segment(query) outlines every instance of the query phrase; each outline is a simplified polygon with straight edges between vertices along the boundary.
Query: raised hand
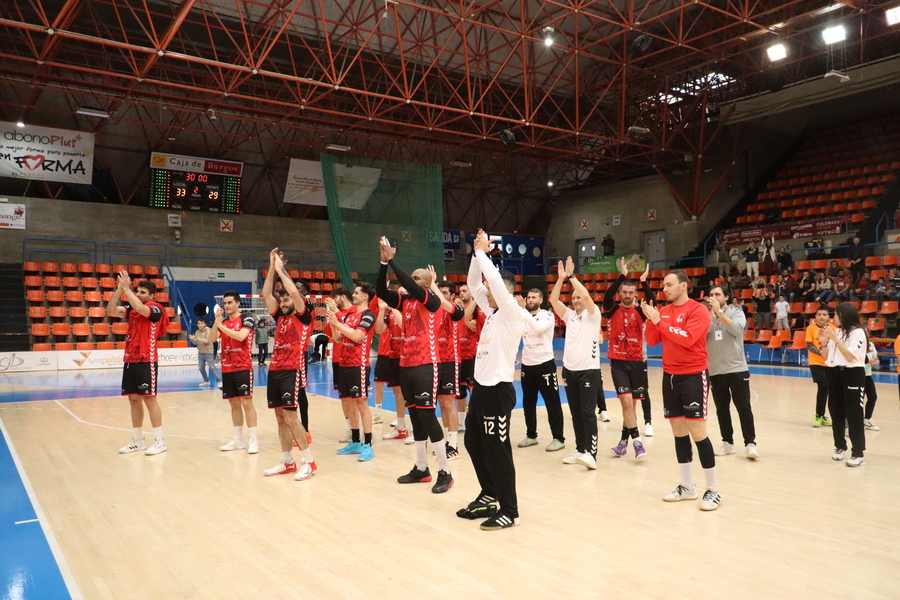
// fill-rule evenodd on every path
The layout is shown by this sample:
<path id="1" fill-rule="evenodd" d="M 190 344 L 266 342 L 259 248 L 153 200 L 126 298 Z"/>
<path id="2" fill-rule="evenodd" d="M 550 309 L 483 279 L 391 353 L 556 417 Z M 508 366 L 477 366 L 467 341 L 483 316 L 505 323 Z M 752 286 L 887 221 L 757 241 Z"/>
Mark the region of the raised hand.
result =
<path id="1" fill-rule="evenodd" d="M 525 308 L 526 306 L 526 302 L 525 298 L 520 295 L 515 295 L 514 297 L 517 303 L 521 308 Z"/>
<path id="2" fill-rule="evenodd" d="M 474 241 L 473 248 L 476 251 L 480 250 L 486 253 L 490 250 L 490 245 L 487 234 L 483 230 L 479 229 Z"/>
<path id="3" fill-rule="evenodd" d="M 380 250 L 381 262 L 388 262 L 393 259 L 396 253 L 396 248 L 392 247 L 389 241 L 385 236 L 380 239 Z"/>
<path id="4" fill-rule="evenodd" d="M 641 282 L 645 282 L 647 279 L 649 275 L 650 271 L 650 263 L 648 262 L 646 266 L 645 270 L 641 276 L 640 279 Z"/>
<path id="5" fill-rule="evenodd" d="M 570 276 L 574 274 L 575 268 L 574 262 L 571 256 L 567 256 L 565 267 L 567 275 Z"/>
<path id="6" fill-rule="evenodd" d="M 129 275 L 126 270 L 121 270 L 119 273 L 118 282 L 119 288 L 123 290 L 131 289 L 131 280 Z"/>
<path id="7" fill-rule="evenodd" d="M 619 271 L 623 276 L 627 277 L 628 273 L 628 270 L 625 261 L 624 256 L 617 261 L 617 265 L 619 269 Z"/>
<path id="8" fill-rule="evenodd" d="M 280 253 L 278 247 L 274 248 L 270 251 L 270 265 L 274 265 L 276 260 L 277 259 Z"/>
<path id="9" fill-rule="evenodd" d="M 645 300 L 642 300 L 641 305 L 642 310 L 646 318 L 650 320 L 655 324 L 659 322 L 660 318 L 660 314 L 658 309 L 654 306 L 650 304 Z"/>
<path id="10" fill-rule="evenodd" d="M 559 279 L 563 280 L 567 279 L 568 275 L 566 272 L 565 266 L 563 262 L 564 261 L 558 261 L 558 267 L 557 265 Z"/>

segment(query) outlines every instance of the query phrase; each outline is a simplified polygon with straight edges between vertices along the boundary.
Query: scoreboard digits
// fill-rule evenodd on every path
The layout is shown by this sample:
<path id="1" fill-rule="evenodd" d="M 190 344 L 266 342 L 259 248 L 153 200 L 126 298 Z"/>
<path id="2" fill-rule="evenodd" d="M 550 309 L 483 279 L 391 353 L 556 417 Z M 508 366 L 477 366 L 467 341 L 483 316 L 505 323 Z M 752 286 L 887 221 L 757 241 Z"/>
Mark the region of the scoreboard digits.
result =
<path id="1" fill-rule="evenodd" d="M 207 159 L 158 154 L 153 154 L 151 159 L 150 196 L 150 207 L 230 213 L 240 213 L 240 176 L 243 164 Z M 210 170 L 226 171 L 224 173 L 203 172 Z M 188 170 L 181 167 L 193 167 Z"/>

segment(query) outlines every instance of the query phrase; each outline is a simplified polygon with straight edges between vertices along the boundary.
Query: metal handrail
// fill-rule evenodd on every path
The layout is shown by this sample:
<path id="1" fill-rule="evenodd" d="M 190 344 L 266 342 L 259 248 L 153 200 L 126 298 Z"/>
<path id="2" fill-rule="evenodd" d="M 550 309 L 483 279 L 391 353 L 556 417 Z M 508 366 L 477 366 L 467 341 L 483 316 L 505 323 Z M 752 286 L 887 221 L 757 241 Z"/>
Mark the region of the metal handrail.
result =
<path id="1" fill-rule="evenodd" d="M 23 262 L 31 259 L 31 254 L 28 254 L 27 246 L 29 242 L 34 242 L 38 241 L 45 242 L 61 242 L 69 244 L 76 243 L 86 244 L 93 247 L 93 254 L 85 250 L 81 251 L 58 249 L 38 249 L 30 251 L 33 253 L 44 252 L 42 253 L 53 252 L 75 254 L 86 254 L 90 262 L 95 262 L 98 255 L 96 241 L 83 239 L 71 238 L 47 238 L 27 237 L 22 240 L 22 252 Z"/>

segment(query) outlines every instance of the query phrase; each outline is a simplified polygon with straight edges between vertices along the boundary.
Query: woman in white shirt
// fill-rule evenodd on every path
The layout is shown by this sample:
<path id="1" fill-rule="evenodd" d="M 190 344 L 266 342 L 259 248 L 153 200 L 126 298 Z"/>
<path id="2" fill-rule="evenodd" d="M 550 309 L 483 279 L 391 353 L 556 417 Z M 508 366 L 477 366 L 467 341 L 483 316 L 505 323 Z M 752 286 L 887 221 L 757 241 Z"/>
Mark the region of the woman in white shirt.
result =
<path id="1" fill-rule="evenodd" d="M 866 332 L 862 327 L 857 309 L 847 302 L 837 305 L 834 319 L 837 330 L 826 327 L 819 330 L 819 337 L 823 347 L 823 356 L 826 361 L 829 393 L 829 410 L 831 414 L 835 449 L 832 459 L 836 461 L 843 460 L 847 447 L 845 433 L 845 419 L 848 426 L 852 446 L 851 457 L 846 463 L 848 467 L 864 466 L 865 436 L 863 402 L 865 386 L 865 365 L 868 343 Z"/>

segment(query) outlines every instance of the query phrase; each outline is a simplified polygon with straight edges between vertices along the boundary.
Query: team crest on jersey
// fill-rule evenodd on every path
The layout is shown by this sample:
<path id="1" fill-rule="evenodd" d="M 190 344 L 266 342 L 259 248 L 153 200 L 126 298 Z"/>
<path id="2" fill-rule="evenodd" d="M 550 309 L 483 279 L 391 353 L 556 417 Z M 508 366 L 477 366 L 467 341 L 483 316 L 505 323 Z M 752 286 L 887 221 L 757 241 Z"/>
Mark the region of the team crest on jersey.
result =
<path id="1" fill-rule="evenodd" d="M 239 390 L 243 391 L 247 391 L 249 388 L 250 387 L 246 384 L 242 384 L 239 386 Z"/>
<path id="2" fill-rule="evenodd" d="M 680 323 L 683 322 L 684 314 L 679 314 L 676 319 L 676 322 Z"/>
<path id="3" fill-rule="evenodd" d="M 415 396 L 416 400 L 426 400 L 430 399 L 431 396 L 429 392 L 424 392 L 420 394 Z"/>

